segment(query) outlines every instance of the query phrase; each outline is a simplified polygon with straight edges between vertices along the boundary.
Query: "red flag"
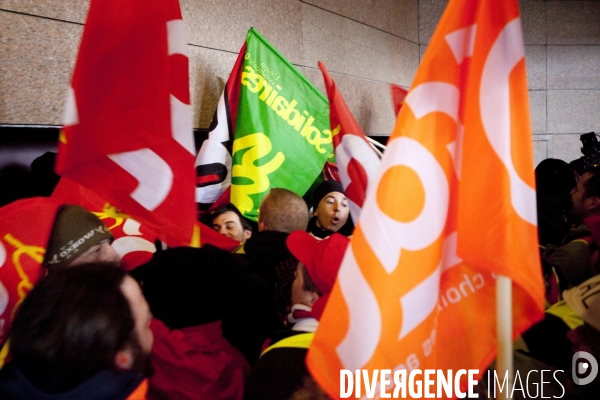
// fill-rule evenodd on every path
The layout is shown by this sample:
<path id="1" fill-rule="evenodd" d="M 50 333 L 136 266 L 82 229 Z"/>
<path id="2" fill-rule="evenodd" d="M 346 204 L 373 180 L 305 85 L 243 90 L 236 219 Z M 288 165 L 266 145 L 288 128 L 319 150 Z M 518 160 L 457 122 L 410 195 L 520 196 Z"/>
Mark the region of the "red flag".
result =
<path id="1" fill-rule="evenodd" d="M 318 65 L 323 74 L 328 97 L 330 104 L 330 120 L 331 130 L 334 135 L 333 140 L 338 171 L 345 194 L 349 201 L 351 214 L 354 221 L 358 221 L 369 185 L 373 180 L 380 162 L 379 157 L 368 142 L 364 133 L 354 118 L 323 63 L 319 61 Z"/>
<path id="2" fill-rule="evenodd" d="M 398 116 L 405 99 L 408 92 L 407 90 L 399 86 L 394 84 L 390 84 L 391 95 L 395 113 L 396 116 Z"/>
<path id="3" fill-rule="evenodd" d="M 94 213 L 105 223 L 115 238 L 112 245 L 121 258 L 121 267 L 125 269 L 130 270 L 150 260 L 156 250 L 157 233 L 146 224 L 140 223 L 102 199 L 99 195 L 92 190 L 84 187 L 69 179 L 62 177 L 51 197 L 63 204 L 77 204 Z M 239 247 L 239 242 L 218 233 L 211 228 L 197 221 L 195 227 L 195 233 L 197 237 L 192 240 L 194 246 L 201 246 L 205 244 L 210 244 L 228 251 L 232 251 Z M 175 243 L 171 246 L 186 245 L 190 243 Z"/>
<path id="4" fill-rule="evenodd" d="M 0 273 L 0 346 L 6 341 L 11 321 L 15 311 L 35 284 L 44 276 L 46 270 L 41 266 L 57 211 L 61 204 L 53 199 L 44 197 L 36 197 L 14 201 L 0 209 Z"/>
<path id="5" fill-rule="evenodd" d="M 150 2 L 143 0 L 120 1 L 116 0 L 92 0 L 67 100 L 64 125 L 60 140 L 56 169 L 58 173 L 92 189 L 109 202 L 174 241 L 189 243 L 193 234 L 196 211 L 194 196 L 194 146 L 189 89 L 187 46 L 184 33 L 184 26 L 177 0 Z"/>
<path id="6" fill-rule="evenodd" d="M 517 0 L 451 0 L 430 43 L 398 119 L 344 259 L 334 288 L 308 354 L 307 364 L 316 381 L 334 398 L 342 396 L 341 369 L 353 371 L 364 369 L 371 378 L 375 369 L 408 373 L 412 371 L 478 369 L 481 374 L 496 355 L 495 278 L 500 274 L 513 280 L 513 335 L 518 335 L 543 316 L 544 292 L 537 245 L 533 157 L 524 50 Z M 443 395 L 453 397 L 466 389 L 466 374 L 448 395 L 444 390 Z M 417 376 L 424 388 L 427 383 L 422 374 Z M 381 385 L 388 394 L 392 391 L 385 383 Z M 364 395 L 366 386 L 358 382 Z"/>

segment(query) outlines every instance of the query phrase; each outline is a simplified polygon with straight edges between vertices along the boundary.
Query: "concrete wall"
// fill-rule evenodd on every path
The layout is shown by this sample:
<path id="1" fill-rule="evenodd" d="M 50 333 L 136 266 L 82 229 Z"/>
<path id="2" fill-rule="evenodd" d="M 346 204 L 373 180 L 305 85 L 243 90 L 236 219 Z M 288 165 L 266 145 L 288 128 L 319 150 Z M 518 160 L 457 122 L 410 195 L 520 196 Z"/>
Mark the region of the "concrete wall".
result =
<path id="1" fill-rule="evenodd" d="M 252 1 L 181 0 L 181 7 L 187 27 L 190 55 L 191 89 L 195 128 L 207 128 L 221 92 L 248 29 L 253 26 L 320 89 L 324 90 L 321 74 L 316 65 L 319 59 L 325 63 L 361 126 L 369 134 L 389 135 L 395 121 L 387 83 L 409 87 L 419 62 L 447 2 L 443 0 L 259 0 Z M 600 2 L 592 1 L 521 0 L 521 5 L 527 64 L 536 163 L 549 156 L 569 161 L 581 155 L 579 134 L 600 129 Z M 82 0 L 0 0 L 0 125 L 19 125 L 24 124 L 61 125 L 64 102 L 89 2 Z"/>
<path id="2" fill-rule="evenodd" d="M 418 0 L 380 0 L 358 1 L 330 0 L 262 0 L 256 1 L 180 0 L 189 45 L 191 89 L 195 128 L 208 128 L 222 90 L 249 28 L 253 26 L 320 89 L 324 92 L 323 78 L 316 65 L 320 59 L 327 66 L 362 128 L 369 134 L 389 135 L 395 120 L 388 83 L 392 82 L 408 88 L 419 64 L 418 27 Z M 0 0 L 0 56 L 1 60 L 0 91 L 0 124 L 42 124 L 61 125 L 64 101 L 90 1 L 76 0 Z"/>
<path id="3" fill-rule="evenodd" d="M 600 132 L 600 1 L 544 0 L 521 0 L 520 5 L 526 56 L 532 127 L 534 135 L 534 155 L 536 164 L 547 157 L 563 159 L 568 162 L 581 156 L 579 135 L 591 131 Z M 419 41 L 422 55 L 429 41 L 446 4 L 447 0 L 419 0 Z"/>

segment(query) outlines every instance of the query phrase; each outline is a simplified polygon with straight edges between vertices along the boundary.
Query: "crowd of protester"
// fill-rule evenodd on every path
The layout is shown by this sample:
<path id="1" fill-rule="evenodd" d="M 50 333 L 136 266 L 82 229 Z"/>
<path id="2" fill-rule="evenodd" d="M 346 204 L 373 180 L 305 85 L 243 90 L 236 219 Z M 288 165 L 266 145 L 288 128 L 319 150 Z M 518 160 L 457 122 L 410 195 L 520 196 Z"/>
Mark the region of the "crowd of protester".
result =
<path id="1" fill-rule="evenodd" d="M 127 272 L 120 264 L 120 258 L 112 246 L 113 234 L 98 216 L 78 205 L 63 205 L 57 208 L 41 265 L 45 272 L 19 306 L 8 327 L 9 335 L 0 353 L 0 399 L 260 399 L 315 398 L 324 395 L 307 372 L 304 359 L 349 239 L 336 231 L 352 232 L 348 204 L 340 183 L 325 181 L 314 192 L 311 216 L 309 202 L 287 189 L 273 188 L 261 202 L 258 222 L 248 221 L 232 203 L 204 215 L 204 222 L 218 232 L 240 242 L 240 246 L 232 252 L 207 244 L 199 248 L 188 247 L 158 248 L 149 261 Z"/>
<path id="2" fill-rule="evenodd" d="M 208 244 L 198 248 L 187 247 L 159 248 L 148 262 L 126 273 L 112 245 L 113 235 L 100 218 L 78 205 L 63 205 L 58 209 L 41 264 L 46 272 L 20 304 L 10 324 L 9 336 L 0 353 L 0 399 L 324 399 L 328 398 L 310 377 L 304 361 L 352 234 L 353 224 L 341 183 L 326 180 L 314 190 L 311 202 L 284 188 L 273 188 L 261 202 L 258 222 L 248 221 L 232 203 L 204 215 L 205 222 L 216 231 L 241 243 L 232 253 Z M 549 393 L 575 399 L 596 398 L 600 390 L 599 379 L 583 387 L 573 383 L 571 359 L 576 352 L 584 350 L 600 360 L 600 167 L 587 168 L 580 177 L 569 163 L 548 158 L 536 167 L 540 255 L 546 290 L 547 308 L 544 319 L 522 334 L 514 343 L 515 369 L 526 375 L 528 370 L 557 370 L 560 384 L 545 390 Z"/>

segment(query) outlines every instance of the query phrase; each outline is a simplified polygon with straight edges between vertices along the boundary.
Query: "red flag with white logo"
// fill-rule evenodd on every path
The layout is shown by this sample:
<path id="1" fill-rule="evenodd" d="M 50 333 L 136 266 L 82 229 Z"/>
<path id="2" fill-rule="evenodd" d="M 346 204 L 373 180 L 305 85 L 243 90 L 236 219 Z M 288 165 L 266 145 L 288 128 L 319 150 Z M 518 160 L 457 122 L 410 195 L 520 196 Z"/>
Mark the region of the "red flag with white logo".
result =
<path id="1" fill-rule="evenodd" d="M 163 238 L 189 244 L 192 237 L 196 218 L 194 163 L 195 147 L 193 136 L 189 88 L 187 44 L 178 0 L 153 1 L 139 0 L 124 1 L 112 0 L 92 0 L 87 18 L 67 100 L 63 130 L 61 134 L 56 168 L 56 172 L 96 191 L 101 197 L 133 217 L 152 226 Z"/>
<path id="2" fill-rule="evenodd" d="M 84 187 L 69 179 L 62 177 L 52 194 L 52 198 L 64 204 L 75 204 L 80 205 L 100 218 L 112 233 L 115 239 L 112 243 L 113 248 L 121 258 L 120 266 L 126 270 L 130 270 L 149 261 L 156 250 L 158 236 L 154 230 L 146 224 L 139 222 L 102 199 L 99 195 L 89 188 Z M 215 231 L 211 228 L 199 222 L 195 222 L 195 236 L 190 243 L 173 243 L 172 246 L 183 245 L 190 245 L 198 247 L 208 243 L 228 251 L 232 251 L 239 247 L 240 243 Z"/>
<path id="3" fill-rule="evenodd" d="M 323 74 L 330 106 L 330 122 L 334 146 L 338 172 L 345 194 L 349 201 L 351 215 L 354 221 L 358 220 L 366 195 L 369 185 L 373 180 L 380 162 L 379 157 L 368 142 L 362 129 L 358 124 L 349 109 L 337 87 L 323 63 L 319 61 L 318 65 Z"/>
<path id="4" fill-rule="evenodd" d="M 12 319 L 18 307 L 35 284 L 45 275 L 46 271 L 42 266 L 46 248 L 56 215 L 61 203 L 51 198 L 43 197 L 35 197 L 24 199 L 20 199 L 0 208 L 0 346 L 6 341 Z M 0 360 L 0 364 L 5 360 Z"/>
<path id="5" fill-rule="evenodd" d="M 496 355 L 496 276 L 501 275 L 512 279 L 513 335 L 518 335 L 544 315 L 544 291 L 537 242 L 534 172 L 524 49 L 517 0 L 451 0 L 436 30 L 402 108 L 339 272 L 336 283 L 308 353 L 307 364 L 316 381 L 334 398 L 354 397 L 360 389 L 359 397 L 388 396 L 395 391 L 405 398 L 466 396 L 467 376 L 456 374 L 461 370 L 478 369 L 480 375 Z M 454 373 L 450 393 L 424 376 L 426 370 L 445 373 L 451 369 Z M 420 393 L 407 377 L 403 388 L 389 379 L 397 372 L 419 372 Z M 387 382 L 380 380 L 371 384 L 375 372 L 388 370 Z M 358 381 L 349 387 L 347 376 L 355 376 Z"/>

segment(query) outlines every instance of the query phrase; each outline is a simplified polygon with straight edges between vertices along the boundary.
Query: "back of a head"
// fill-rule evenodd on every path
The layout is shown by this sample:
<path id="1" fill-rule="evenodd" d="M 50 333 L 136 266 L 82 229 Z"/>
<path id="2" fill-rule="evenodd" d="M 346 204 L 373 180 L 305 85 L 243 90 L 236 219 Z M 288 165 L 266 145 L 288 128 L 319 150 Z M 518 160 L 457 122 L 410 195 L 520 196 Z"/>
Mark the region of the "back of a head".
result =
<path id="1" fill-rule="evenodd" d="M 309 218 L 309 211 L 306 202 L 297 194 L 289 190 L 281 188 L 273 188 L 263 200 L 260 206 L 259 221 L 264 223 L 267 230 L 289 233 L 298 230 L 306 230 Z"/>
<path id="2" fill-rule="evenodd" d="M 574 172 L 567 162 L 559 159 L 548 158 L 548 159 L 543 160 L 535 167 L 536 187 L 538 194 L 547 195 L 564 195 L 568 196 L 570 192 L 576 184 Z"/>
<path id="3" fill-rule="evenodd" d="M 229 284 L 230 268 L 234 268 L 233 261 L 230 253 L 210 245 L 205 245 L 200 248 L 184 247 L 174 247 L 155 253 L 149 262 L 133 270 L 131 274 L 140 284 L 153 316 L 161 321 L 171 329 L 178 329 L 210 323 L 221 319 L 227 296 Z"/>
<path id="4" fill-rule="evenodd" d="M 127 274 L 121 269 L 108 267 L 104 264 L 88 264 L 76 268 L 59 270 L 42 279 L 30 292 L 18 310 L 14 319 L 9 337 L 13 361 L 34 384 L 43 389 L 57 392 L 70 389 L 102 370 L 113 367 L 116 353 L 135 341 L 134 323 L 129 304 L 121 290 L 121 285 Z"/>

